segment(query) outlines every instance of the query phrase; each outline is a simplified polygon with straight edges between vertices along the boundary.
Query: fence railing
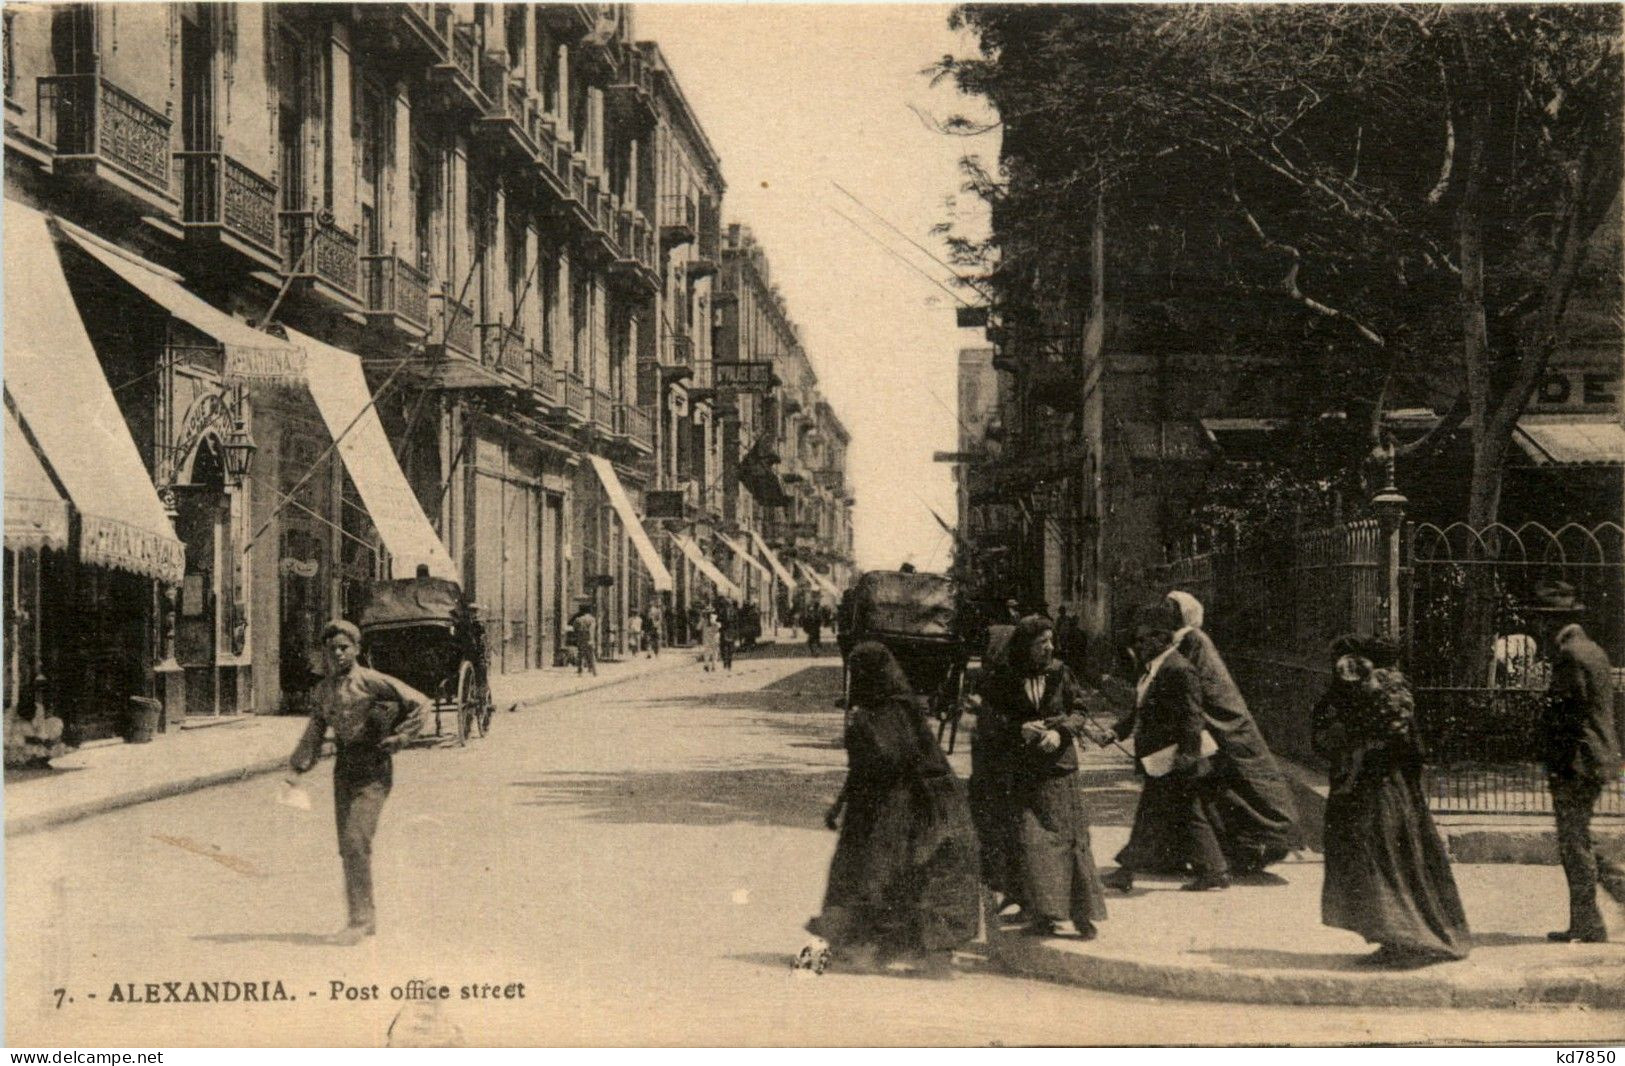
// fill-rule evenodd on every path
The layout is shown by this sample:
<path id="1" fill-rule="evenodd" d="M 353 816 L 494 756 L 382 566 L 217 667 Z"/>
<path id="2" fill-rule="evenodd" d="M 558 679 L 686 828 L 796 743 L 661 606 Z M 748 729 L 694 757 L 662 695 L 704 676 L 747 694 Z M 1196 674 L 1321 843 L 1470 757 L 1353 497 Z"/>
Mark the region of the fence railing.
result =
<path id="1" fill-rule="evenodd" d="M 278 252 L 277 185 L 257 174 L 222 151 L 183 151 L 174 153 L 182 173 L 182 219 L 188 225 L 220 227 L 234 236 L 274 256 Z"/>
<path id="2" fill-rule="evenodd" d="M 392 254 L 362 256 L 366 294 L 366 308 L 369 313 L 395 315 L 407 324 L 420 330 L 427 330 L 429 323 L 429 281 L 426 275 Z"/>
<path id="3" fill-rule="evenodd" d="M 169 194 L 171 179 L 170 133 L 171 119 L 95 72 L 90 73 L 42 76 L 36 80 L 37 133 L 41 140 L 54 146 L 59 156 L 89 157 L 109 163 L 159 192 Z"/>
<path id="4" fill-rule="evenodd" d="M 1328 645 L 1341 632 L 1376 633 L 1386 630 L 1391 598 L 1397 597 L 1402 663 L 1415 695 L 1430 804 L 1441 812 L 1546 814 L 1551 810 L 1539 758 L 1539 720 L 1550 674 L 1529 617 L 1520 609 L 1540 581 L 1560 579 L 1574 586 L 1585 605 L 1584 625 L 1617 665 L 1625 661 L 1625 533 L 1618 524 L 1473 528 L 1406 523 L 1398 534 L 1370 519 L 1234 549 L 1195 556 L 1148 569 L 1119 588 L 1117 629 L 1125 628 L 1132 606 L 1177 587 L 1193 593 L 1206 607 L 1205 627 L 1222 650 L 1274 746 L 1295 757 L 1309 759 L 1308 712 L 1329 678 Z M 1625 814 L 1625 793 L 1608 788 L 1596 809 L 1602 814 Z M 1399 536 L 1399 568 L 1390 574 L 1389 536 Z"/>
<path id="5" fill-rule="evenodd" d="M 360 299 L 360 280 L 359 237 L 336 226 L 327 212 L 311 211 L 281 211 L 286 269 L 293 277 L 311 277 L 321 280 L 351 298 Z"/>

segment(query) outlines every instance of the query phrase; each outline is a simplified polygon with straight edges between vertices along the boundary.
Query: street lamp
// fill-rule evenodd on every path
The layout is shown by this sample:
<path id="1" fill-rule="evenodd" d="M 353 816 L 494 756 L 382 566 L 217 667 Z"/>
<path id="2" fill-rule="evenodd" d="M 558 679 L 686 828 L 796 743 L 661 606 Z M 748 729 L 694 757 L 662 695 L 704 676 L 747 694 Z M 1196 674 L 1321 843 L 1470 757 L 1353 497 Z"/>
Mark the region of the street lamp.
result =
<path id="1" fill-rule="evenodd" d="M 234 417 L 232 429 L 227 433 L 221 444 L 222 458 L 226 476 L 231 483 L 242 484 L 248 475 L 253 455 L 257 450 L 257 446 L 250 434 L 240 413 Z"/>

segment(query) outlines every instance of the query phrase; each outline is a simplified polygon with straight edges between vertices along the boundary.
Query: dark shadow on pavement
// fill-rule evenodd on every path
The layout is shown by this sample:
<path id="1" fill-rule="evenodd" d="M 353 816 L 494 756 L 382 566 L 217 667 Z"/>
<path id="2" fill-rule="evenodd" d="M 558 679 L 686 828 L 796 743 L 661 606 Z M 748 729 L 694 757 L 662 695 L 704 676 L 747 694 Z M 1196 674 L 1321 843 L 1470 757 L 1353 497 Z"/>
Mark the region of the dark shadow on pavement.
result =
<path id="1" fill-rule="evenodd" d="M 309 947 L 333 947 L 331 934 L 317 934 L 297 932 L 284 932 L 282 933 L 229 933 L 198 935 L 191 938 L 195 940 L 224 944 L 257 943 L 278 943 Z"/>
<path id="2" fill-rule="evenodd" d="M 1472 947 L 1479 948 L 1506 947 L 1530 944 L 1545 944 L 1549 942 L 1544 935 L 1534 934 L 1520 934 L 1497 932 L 1475 933 L 1471 935 Z"/>
<path id="3" fill-rule="evenodd" d="M 521 801 L 525 806 L 582 806 L 587 820 L 615 824 L 654 824 L 708 826 L 745 822 L 758 825 L 823 831 L 823 813 L 845 782 L 845 769 L 808 774 L 775 769 L 693 770 L 665 772 L 569 773 L 549 774 L 540 779 L 511 782 L 514 787 L 527 790 L 530 797 Z"/>

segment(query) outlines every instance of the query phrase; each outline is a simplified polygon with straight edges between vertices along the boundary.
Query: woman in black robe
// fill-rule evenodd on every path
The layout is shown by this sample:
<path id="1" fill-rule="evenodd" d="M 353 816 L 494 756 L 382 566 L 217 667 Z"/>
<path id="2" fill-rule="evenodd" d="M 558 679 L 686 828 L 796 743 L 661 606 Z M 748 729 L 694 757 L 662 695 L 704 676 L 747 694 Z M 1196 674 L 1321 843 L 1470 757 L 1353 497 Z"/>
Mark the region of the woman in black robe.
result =
<path id="1" fill-rule="evenodd" d="M 930 972 L 948 972 L 952 949 L 971 940 L 978 931 L 980 901 L 975 838 L 964 792 L 932 734 L 904 672 L 886 646 L 868 640 L 856 645 L 850 655 L 852 708 L 846 734 L 849 778 L 827 820 L 842 819 L 821 914 L 809 922 L 807 929 L 828 942 L 838 958 L 853 961 L 872 955 L 876 965 L 899 959 L 915 961 Z"/>
<path id="2" fill-rule="evenodd" d="M 1330 791 L 1325 812 L 1325 857 L 1322 908 L 1323 924 L 1356 932 L 1380 947 L 1370 960 L 1379 965 L 1406 966 L 1464 958 L 1469 952 L 1470 934 L 1444 846 L 1429 813 L 1420 783 L 1421 755 L 1415 734 L 1412 695 L 1404 675 L 1396 668 L 1393 644 L 1379 639 L 1344 637 L 1333 644 L 1334 678 L 1312 713 L 1312 741 L 1316 752 L 1330 763 Z"/>
<path id="3" fill-rule="evenodd" d="M 984 742 L 979 721 L 979 741 L 987 744 L 1008 775 L 1009 801 L 1024 883 L 1021 901 L 1029 918 L 1028 932 L 1050 936 L 1069 920 L 1085 940 L 1097 935 L 1094 923 L 1107 917 L 1105 903 L 1090 844 L 1090 823 L 1081 785 L 1076 739 L 1083 737 L 1099 741 L 1101 733 L 1079 712 L 1084 694 L 1068 667 L 1053 658 L 1052 626 L 1048 620 L 1035 616 L 1022 620 L 1009 641 L 1008 666 L 993 679 L 983 699 L 990 709 Z"/>
<path id="4" fill-rule="evenodd" d="M 1194 666 L 1201 681 L 1204 719 L 1219 748 L 1213 764 L 1215 773 L 1213 812 L 1220 841 L 1235 874 L 1255 873 L 1282 859 L 1299 844 L 1297 829 L 1298 816 L 1290 784 L 1282 773 L 1215 644 L 1202 628 L 1204 613 L 1201 603 L 1188 593 L 1176 590 L 1166 597 L 1179 610 L 1183 624 L 1174 639 L 1177 650 Z"/>

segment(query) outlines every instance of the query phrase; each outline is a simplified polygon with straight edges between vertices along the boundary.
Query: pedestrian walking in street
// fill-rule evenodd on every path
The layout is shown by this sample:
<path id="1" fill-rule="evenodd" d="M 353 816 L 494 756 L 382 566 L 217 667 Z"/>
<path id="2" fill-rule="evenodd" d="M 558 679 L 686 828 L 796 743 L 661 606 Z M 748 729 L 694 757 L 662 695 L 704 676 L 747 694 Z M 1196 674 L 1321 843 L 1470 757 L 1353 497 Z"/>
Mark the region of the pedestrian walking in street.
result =
<path id="1" fill-rule="evenodd" d="M 1022 893 L 1030 933 L 1041 935 L 1072 932 L 1086 940 L 1096 936 L 1095 922 L 1106 918 L 1106 907 L 1091 848 L 1089 815 L 1082 789 L 1076 740 L 1082 736 L 1099 741 L 1105 735 L 1081 714 L 1083 691 L 1069 669 L 1053 657 L 1053 631 L 1049 620 L 1030 615 L 1013 630 L 1006 655 L 1007 666 L 991 679 L 982 700 L 988 712 L 985 726 L 979 718 L 977 742 L 992 773 L 1006 777 L 1007 812 L 993 808 L 996 818 L 1010 818 L 1021 857 Z"/>
<path id="2" fill-rule="evenodd" d="M 658 600 L 650 604 L 646 614 L 645 623 L 645 628 L 648 644 L 648 658 L 658 657 L 662 646 L 665 641 L 665 614 L 661 604 Z"/>
<path id="3" fill-rule="evenodd" d="M 1000 683 L 1000 672 L 1008 666 L 1007 649 L 1014 627 L 999 625 L 989 627 L 988 647 L 984 649 L 975 693 L 967 697 L 968 709 L 975 715 L 971 736 L 971 771 L 967 794 L 977 834 L 982 881 L 993 897 L 992 914 L 1013 921 L 1023 914 L 1024 891 L 1018 816 L 1013 800 L 1015 749 L 1004 740 L 1020 726 L 1001 718 L 1001 709 L 985 700 L 980 693 L 993 691 Z"/>
<path id="4" fill-rule="evenodd" d="M 976 844 L 964 791 L 935 740 L 920 703 L 892 652 L 877 642 L 863 642 L 852 653 L 852 711 L 845 736 L 850 771 L 841 794 L 826 816 L 827 825 L 840 831 L 820 914 L 808 923 L 808 930 L 827 942 L 838 958 L 857 969 L 903 961 L 937 977 L 951 973 L 951 952 L 978 933 L 979 906 Z"/>
<path id="5" fill-rule="evenodd" d="M 731 602 L 724 599 L 719 601 L 719 607 L 717 620 L 718 632 L 718 651 L 722 668 L 731 672 L 735 648 L 737 643 L 739 622 L 737 610 Z"/>
<path id="6" fill-rule="evenodd" d="M 1444 844 L 1432 820 L 1421 784 L 1421 753 L 1416 737 L 1411 690 L 1397 663 L 1395 646 L 1386 640 L 1346 636 L 1333 643 L 1334 678 L 1312 712 L 1312 745 L 1330 765 L 1330 789 L 1325 809 L 1322 920 L 1328 926 L 1350 930 L 1381 946 L 1370 960 L 1377 965 L 1406 967 L 1466 957 L 1471 938 Z"/>
<path id="7" fill-rule="evenodd" d="M 824 621 L 821 606 L 815 604 L 809 606 L 804 610 L 803 619 L 803 627 L 806 634 L 809 655 L 818 655 L 821 651 L 821 638 Z"/>
<path id="8" fill-rule="evenodd" d="M 577 652 L 577 675 L 590 671 L 592 676 L 596 676 L 596 657 L 598 633 L 598 623 L 589 603 L 584 602 L 570 620 L 570 624 Z"/>
<path id="9" fill-rule="evenodd" d="M 628 654 L 634 656 L 643 650 L 644 644 L 644 621 L 640 612 L 632 611 L 629 615 L 627 622 L 628 638 Z"/>
<path id="10" fill-rule="evenodd" d="M 1579 622 L 1586 609 L 1567 582 L 1555 581 L 1540 584 L 1522 612 L 1533 621 L 1550 664 L 1550 682 L 1538 725 L 1556 822 L 1559 852 L 1568 886 L 1570 918 L 1568 928 L 1547 934 L 1552 941 L 1604 942 L 1608 939 L 1606 925 L 1596 899 L 1599 885 L 1617 905 L 1625 909 L 1625 870 L 1595 847 L 1590 828 L 1594 807 L 1605 787 L 1617 787 L 1625 773 L 1625 705 L 1615 702 L 1611 666 L 1604 651 L 1588 636 Z"/>
<path id="11" fill-rule="evenodd" d="M 716 665 L 720 652 L 720 638 L 718 622 L 715 613 L 708 609 L 701 609 L 698 613 L 696 632 L 699 644 L 699 660 L 705 672 L 711 672 Z"/>
<path id="12" fill-rule="evenodd" d="M 314 767 L 329 728 L 335 735 L 334 792 L 336 831 L 346 884 L 347 925 L 329 939 L 335 944 L 352 945 L 377 932 L 371 861 L 372 842 L 393 781 L 392 754 L 421 733 L 431 702 L 427 697 L 396 678 L 357 664 L 361 635 L 354 624 L 338 619 L 325 626 L 321 635 L 328 674 L 313 688 L 311 718 L 290 759 L 291 770 L 302 775 Z"/>
<path id="13" fill-rule="evenodd" d="M 1136 872 L 1177 869 L 1188 863 L 1195 876 L 1181 887 L 1189 891 L 1224 890 L 1231 885 L 1230 867 L 1216 832 L 1215 802 L 1217 781 L 1210 756 L 1216 752 L 1204 719 L 1201 682 L 1195 668 L 1173 646 L 1173 635 L 1184 623 L 1177 609 L 1167 600 L 1138 609 L 1134 620 L 1133 654 L 1143 666 L 1135 691 L 1136 709 L 1117 723 L 1115 738 L 1120 741 L 1132 736 L 1137 769 L 1142 776 L 1142 791 L 1135 818 L 1135 833 L 1141 837 L 1117 855 L 1119 866 L 1105 881 L 1114 888 L 1128 892 Z"/>
<path id="14" fill-rule="evenodd" d="M 1205 724 L 1218 749 L 1213 758 L 1216 829 L 1234 875 L 1243 876 L 1257 873 L 1286 857 L 1299 844 L 1297 811 L 1292 791 L 1216 646 L 1202 627 L 1205 614 L 1201 603 L 1187 592 L 1173 591 L 1166 598 L 1178 609 L 1183 624 L 1173 639 L 1177 650 L 1195 669 L 1200 681 Z"/>

